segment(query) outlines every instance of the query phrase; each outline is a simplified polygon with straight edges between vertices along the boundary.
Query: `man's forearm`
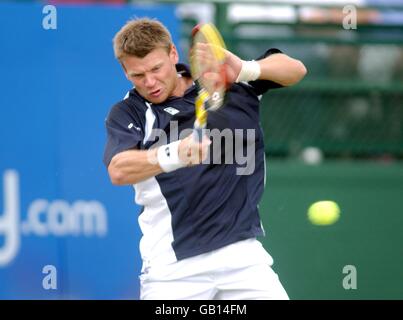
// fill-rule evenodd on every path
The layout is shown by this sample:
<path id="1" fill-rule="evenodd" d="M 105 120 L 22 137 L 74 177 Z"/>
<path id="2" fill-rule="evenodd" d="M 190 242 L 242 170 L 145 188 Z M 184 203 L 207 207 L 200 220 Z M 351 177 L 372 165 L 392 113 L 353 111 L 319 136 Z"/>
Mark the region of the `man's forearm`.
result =
<path id="1" fill-rule="evenodd" d="M 113 184 L 118 185 L 128 185 L 137 183 L 164 172 L 170 172 L 186 166 L 191 166 L 199 164 L 208 157 L 209 146 L 212 142 L 205 136 L 201 142 L 194 140 L 193 133 L 185 138 L 156 148 L 145 150 L 129 150 L 118 153 L 112 159 L 108 167 L 109 176 Z"/>
<path id="2" fill-rule="evenodd" d="M 258 61 L 261 68 L 261 73 L 258 79 L 265 80 L 270 80 L 284 86 L 289 86 L 295 84 L 301 80 L 305 75 L 307 71 L 304 65 L 301 61 L 294 59 L 284 54 L 280 53 L 276 53 L 269 56 L 268 57 Z"/>
<path id="3" fill-rule="evenodd" d="M 128 185 L 137 183 L 159 174 L 163 172 L 157 161 L 157 149 L 152 149 L 148 150 L 129 150 L 121 152 L 113 157 L 108 167 L 108 170 L 112 183 L 116 185 Z"/>

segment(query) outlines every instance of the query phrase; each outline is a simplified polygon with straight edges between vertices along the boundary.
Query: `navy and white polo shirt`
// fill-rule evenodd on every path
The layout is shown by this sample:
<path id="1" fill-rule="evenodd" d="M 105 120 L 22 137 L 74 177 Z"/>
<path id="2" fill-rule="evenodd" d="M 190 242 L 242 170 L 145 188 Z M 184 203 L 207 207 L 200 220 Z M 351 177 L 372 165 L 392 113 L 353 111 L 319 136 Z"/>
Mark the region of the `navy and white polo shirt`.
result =
<path id="1" fill-rule="evenodd" d="M 233 84 L 227 91 L 225 105 L 217 111 L 209 113 L 207 129 L 231 132 L 242 142 L 237 144 L 235 137 L 233 148 L 227 148 L 229 143 L 218 145 L 219 150 L 210 151 L 211 157 L 208 163 L 179 169 L 169 173 L 162 173 L 134 185 L 136 203 L 144 207 L 138 219 L 143 236 L 140 242 L 140 250 L 143 260 L 161 263 L 169 263 L 211 251 L 238 241 L 263 235 L 263 231 L 257 205 L 263 192 L 265 176 L 265 159 L 263 137 L 259 116 L 259 96 L 272 88 L 282 87 L 274 82 L 258 80 L 248 83 Z M 194 103 L 198 88 L 194 85 L 187 89 L 183 97 L 172 97 L 159 104 L 149 103 L 133 89 L 129 93 L 125 99 L 113 106 L 106 120 L 107 140 L 104 156 L 104 162 L 107 167 L 113 156 L 120 152 L 131 149 L 148 150 L 156 141 L 152 134 L 157 129 L 166 133 L 169 143 L 179 138 L 176 131 L 174 135 L 172 131 L 192 130 L 195 117 Z M 253 165 L 247 174 L 241 174 L 247 163 L 236 161 L 246 155 L 253 149 Z M 190 76 L 187 66 L 178 63 L 177 70 L 183 76 Z M 263 57 L 280 51 L 276 49 L 269 49 Z M 227 161 L 227 156 L 232 153 L 232 161 Z M 254 134 L 248 136 L 247 131 Z"/>

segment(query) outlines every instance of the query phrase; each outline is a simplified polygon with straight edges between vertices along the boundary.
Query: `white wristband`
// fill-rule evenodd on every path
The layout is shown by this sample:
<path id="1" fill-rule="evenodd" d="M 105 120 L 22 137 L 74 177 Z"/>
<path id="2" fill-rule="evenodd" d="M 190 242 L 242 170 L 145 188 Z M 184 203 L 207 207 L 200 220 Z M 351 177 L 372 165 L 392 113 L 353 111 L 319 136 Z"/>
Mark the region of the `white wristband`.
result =
<path id="1" fill-rule="evenodd" d="M 258 62 L 253 60 L 249 61 L 243 61 L 242 59 L 242 67 L 238 77 L 235 82 L 240 82 L 245 81 L 245 82 L 257 80 L 261 74 L 261 70 L 260 66 Z"/>
<path id="2" fill-rule="evenodd" d="M 183 167 L 186 165 L 180 160 L 178 150 L 181 140 L 179 140 L 169 144 L 159 147 L 157 151 L 157 156 L 158 162 L 160 166 L 164 172 L 170 172 Z"/>

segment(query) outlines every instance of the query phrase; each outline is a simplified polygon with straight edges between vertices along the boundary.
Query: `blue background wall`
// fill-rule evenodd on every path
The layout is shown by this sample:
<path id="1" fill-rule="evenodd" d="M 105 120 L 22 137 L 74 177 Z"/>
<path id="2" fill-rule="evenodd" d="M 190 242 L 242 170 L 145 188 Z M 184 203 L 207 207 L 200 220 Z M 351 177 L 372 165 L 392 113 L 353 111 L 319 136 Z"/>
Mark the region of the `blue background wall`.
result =
<path id="1" fill-rule="evenodd" d="M 57 6 L 57 30 L 46 30 L 42 27 L 43 5 L 21 4 L 0 4 L 0 117 L 0 299 L 53 299 L 67 298 L 90 299 L 127 299 L 138 298 L 138 276 L 141 267 L 138 246 L 140 235 L 137 223 L 139 209 L 134 203 L 133 190 L 129 187 L 116 187 L 111 185 L 102 161 L 105 138 L 104 120 L 111 106 L 125 95 L 130 87 L 113 55 L 112 37 L 128 19 L 134 16 L 156 17 L 168 26 L 177 44 L 179 25 L 172 6 L 127 7 L 123 6 Z M 45 290 L 42 285 L 45 275 L 42 270 L 45 265 L 54 265 L 57 271 L 57 290 Z"/>

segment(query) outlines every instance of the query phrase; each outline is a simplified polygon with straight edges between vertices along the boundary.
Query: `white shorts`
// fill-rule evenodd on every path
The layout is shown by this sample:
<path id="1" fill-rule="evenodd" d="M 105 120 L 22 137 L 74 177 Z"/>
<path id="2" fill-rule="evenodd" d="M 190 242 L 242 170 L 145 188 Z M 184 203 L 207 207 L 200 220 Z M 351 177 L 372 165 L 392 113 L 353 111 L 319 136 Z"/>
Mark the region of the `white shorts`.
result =
<path id="1" fill-rule="evenodd" d="M 263 247 L 260 242 L 255 239 L 247 239 L 213 251 L 166 265 L 143 265 L 143 272 L 140 276 L 140 299 L 145 300 L 262 300 L 285 300 L 289 299 L 287 294 L 279 280 L 278 276 L 271 268 L 273 261 L 271 257 Z"/>

